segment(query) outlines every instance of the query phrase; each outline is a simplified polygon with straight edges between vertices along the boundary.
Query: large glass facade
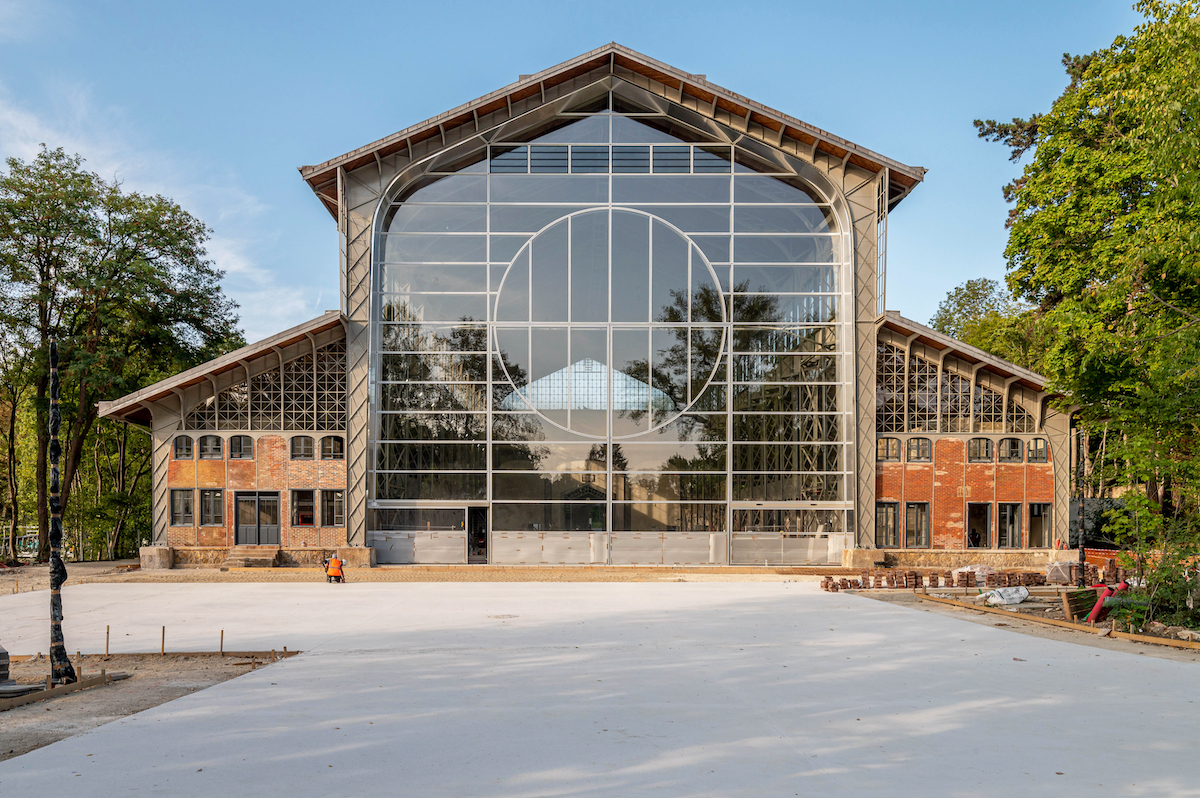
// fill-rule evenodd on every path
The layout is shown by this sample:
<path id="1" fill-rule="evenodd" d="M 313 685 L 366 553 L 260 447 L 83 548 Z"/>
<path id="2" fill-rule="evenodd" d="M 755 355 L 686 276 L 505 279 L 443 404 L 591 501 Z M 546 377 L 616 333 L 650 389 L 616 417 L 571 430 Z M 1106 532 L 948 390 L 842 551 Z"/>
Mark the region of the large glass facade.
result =
<path id="1" fill-rule="evenodd" d="M 584 107 L 505 126 L 489 141 L 461 147 L 403 179 L 377 218 L 372 351 L 372 529 L 448 535 L 475 523 L 467 508 L 486 508 L 491 562 L 711 562 L 789 558 L 789 547 L 824 557 L 821 539 L 843 535 L 853 490 L 852 313 L 847 247 L 834 202 L 759 144 L 741 146 L 737 134 L 647 110 L 624 91 L 592 93 Z"/>

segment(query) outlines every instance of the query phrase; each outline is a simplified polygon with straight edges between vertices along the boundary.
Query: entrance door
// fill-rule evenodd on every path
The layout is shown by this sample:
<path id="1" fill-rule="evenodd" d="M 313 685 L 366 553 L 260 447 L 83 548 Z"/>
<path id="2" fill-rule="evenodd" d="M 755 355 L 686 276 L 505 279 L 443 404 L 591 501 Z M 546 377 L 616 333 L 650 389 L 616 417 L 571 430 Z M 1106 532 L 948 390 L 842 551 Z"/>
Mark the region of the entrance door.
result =
<path id="1" fill-rule="evenodd" d="M 236 541 L 237 545 L 278 545 L 280 540 L 279 511 L 279 495 L 275 493 L 239 493 L 235 495 Z"/>
<path id="2" fill-rule="evenodd" d="M 469 507 L 467 511 L 468 555 L 468 563 L 479 564 L 486 564 L 488 560 L 487 541 L 487 507 Z"/>
<path id="3" fill-rule="evenodd" d="M 977 504 L 968 504 L 967 519 L 967 548 L 991 548 L 991 504 Z"/>

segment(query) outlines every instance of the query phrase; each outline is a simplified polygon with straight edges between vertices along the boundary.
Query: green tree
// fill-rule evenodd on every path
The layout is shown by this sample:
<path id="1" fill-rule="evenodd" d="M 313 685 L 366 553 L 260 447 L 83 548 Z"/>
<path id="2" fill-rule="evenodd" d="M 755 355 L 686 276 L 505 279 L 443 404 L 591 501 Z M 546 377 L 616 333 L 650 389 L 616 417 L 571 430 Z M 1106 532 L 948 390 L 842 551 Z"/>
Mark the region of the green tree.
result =
<path id="1" fill-rule="evenodd" d="M 998 281 L 985 278 L 978 278 L 968 280 L 950 291 L 938 307 L 929 324 L 933 328 L 947 335 L 963 340 L 963 336 L 969 328 L 980 323 L 984 319 L 994 314 L 1004 317 L 1013 316 L 1022 309 L 1007 290 Z"/>
<path id="2" fill-rule="evenodd" d="M 204 359 L 241 343 L 232 304 L 218 285 L 222 275 L 207 257 L 204 245 L 211 231 L 170 199 L 124 191 L 121 184 L 85 170 L 82 158 L 44 147 L 30 163 L 11 157 L 0 179 L 0 319 L 35 356 L 33 393 L 38 416 L 37 475 L 39 533 L 46 540 L 47 411 L 48 381 L 45 362 L 48 339 L 56 334 L 62 356 L 64 449 L 61 502 L 65 513 L 90 434 L 98 416 L 97 401 L 122 395 L 146 384 L 151 377 Z"/>

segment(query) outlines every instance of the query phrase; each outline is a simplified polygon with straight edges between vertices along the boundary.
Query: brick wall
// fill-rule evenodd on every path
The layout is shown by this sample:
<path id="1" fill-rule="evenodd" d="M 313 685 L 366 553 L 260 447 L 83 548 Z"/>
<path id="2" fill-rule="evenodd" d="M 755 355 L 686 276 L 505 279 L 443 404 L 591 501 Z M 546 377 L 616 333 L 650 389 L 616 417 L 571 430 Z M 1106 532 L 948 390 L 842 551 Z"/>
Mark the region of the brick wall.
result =
<path id="1" fill-rule="evenodd" d="M 280 501 L 280 542 L 283 547 L 318 547 L 333 548 L 346 545 L 346 527 L 321 527 L 320 489 L 346 490 L 346 460 L 320 460 L 320 434 L 312 434 L 316 450 L 312 460 L 292 460 L 290 456 L 290 438 L 304 433 L 251 433 L 254 443 L 254 458 L 250 460 L 230 460 L 228 439 L 239 432 L 223 433 L 222 460 L 175 460 L 172 453 L 168 468 L 168 489 L 193 489 L 194 525 L 189 527 L 168 526 L 168 546 L 232 547 L 236 541 L 236 494 L 243 491 L 278 492 Z M 223 489 L 224 493 L 225 522 L 223 526 L 200 526 L 199 492 L 201 488 Z M 292 490 L 314 490 L 316 526 L 292 526 Z M 189 433 L 196 442 L 202 433 Z"/>
<path id="2" fill-rule="evenodd" d="M 1022 537 L 1028 539 L 1030 503 L 1054 503 L 1054 477 L 1052 463 L 967 463 L 967 440 L 978 435 L 949 436 L 932 434 L 924 436 L 879 436 L 887 437 L 930 437 L 933 441 L 933 463 L 876 463 L 876 501 L 899 503 L 900 544 L 902 548 L 905 540 L 905 504 L 909 502 L 928 502 L 930 506 L 931 528 L 931 549 L 961 550 L 966 548 L 966 521 L 968 504 L 983 503 L 991 506 L 992 540 L 994 545 L 998 502 L 1022 504 Z M 987 436 L 993 440 L 993 457 L 997 452 L 999 438 L 1012 436 Z M 1055 506 L 1054 513 L 1066 512 L 1068 508 Z M 1033 436 L 1018 436 L 1027 443 Z M 907 447 L 902 442 L 901 451 L 906 454 Z"/>

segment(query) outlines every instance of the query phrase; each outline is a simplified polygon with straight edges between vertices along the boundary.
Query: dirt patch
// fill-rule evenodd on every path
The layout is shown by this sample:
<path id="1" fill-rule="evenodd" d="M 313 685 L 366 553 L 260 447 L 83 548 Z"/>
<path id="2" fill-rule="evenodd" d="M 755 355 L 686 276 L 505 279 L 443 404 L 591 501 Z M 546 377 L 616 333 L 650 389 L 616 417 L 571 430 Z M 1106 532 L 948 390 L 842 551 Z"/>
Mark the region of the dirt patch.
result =
<path id="1" fill-rule="evenodd" d="M 129 673 L 130 678 L 110 684 L 25 705 L 0 713 L 0 761 L 12 758 L 60 740 L 167 702 L 243 674 L 251 669 L 245 657 L 133 654 L 129 655 L 87 655 L 71 658 L 76 671 L 87 677 L 98 675 L 100 670 Z M 11 663 L 11 676 L 19 683 L 32 684 L 44 682 L 50 668 L 48 660 L 44 655 L 42 659 Z"/>
<path id="2" fill-rule="evenodd" d="M 1099 637 L 1098 633 L 1074 630 L 1023 619 L 1020 613 L 1014 611 L 1006 615 L 977 611 L 929 601 L 921 601 L 911 590 L 871 590 L 867 591 L 844 591 L 852 595 L 905 606 L 914 610 L 942 614 L 961 620 L 1040 638 L 1176 661 L 1200 663 L 1200 651 L 1148 644 L 1127 640 Z M 1058 600 L 1058 619 L 1062 619 L 1061 600 Z M 1045 617 L 1055 617 L 1054 612 L 1048 612 Z"/>

